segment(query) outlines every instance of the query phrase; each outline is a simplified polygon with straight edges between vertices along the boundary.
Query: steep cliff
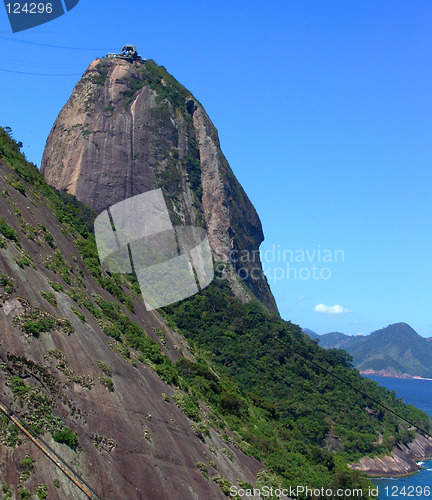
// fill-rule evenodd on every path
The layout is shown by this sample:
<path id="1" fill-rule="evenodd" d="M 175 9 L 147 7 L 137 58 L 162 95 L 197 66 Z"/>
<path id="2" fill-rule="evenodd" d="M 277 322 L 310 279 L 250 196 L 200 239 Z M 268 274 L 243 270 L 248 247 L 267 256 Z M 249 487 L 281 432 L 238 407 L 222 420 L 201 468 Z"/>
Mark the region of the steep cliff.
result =
<path id="1" fill-rule="evenodd" d="M 173 222 L 182 225 L 198 225 L 206 227 L 216 261 L 231 263 L 236 272 L 226 271 L 235 294 L 244 301 L 251 300 L 250 292 L 240 285 L 239 275 L 257 298 L 273 311 L 278 310 L 262 270 L 258 249 L 264 238 L 260 220 L 253 206 L 235 177 L 221 150 L 217 131 L 200 103 L 163 68 L 150 61 L 129 62 L 121 59 L 103 58 L 92 63 L 74 89 L 70 98 L 60 113 L 48 138 L 42 161 L 41 170 L 49 183 L 58 189 L 67 191 L 99 212 L 113 204 L 135 195 L 160 187 L 164 192 Z"/>

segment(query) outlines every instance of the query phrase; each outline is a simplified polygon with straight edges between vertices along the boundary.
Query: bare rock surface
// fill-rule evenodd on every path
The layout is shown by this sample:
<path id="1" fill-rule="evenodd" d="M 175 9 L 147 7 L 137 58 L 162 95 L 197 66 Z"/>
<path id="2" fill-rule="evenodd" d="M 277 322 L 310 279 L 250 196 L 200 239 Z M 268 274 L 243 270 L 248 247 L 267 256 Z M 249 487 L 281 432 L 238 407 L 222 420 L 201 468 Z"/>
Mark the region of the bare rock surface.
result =
<path id="1" fill-rule="evenodd" d="M 206 227 L 215 259 L 230 264 L 227 271 L 234 293 L 243 301 L 251 300 L 251 295 L 239 282 L 238 275 L 258 299 L 276 313 L 277 308 L 262 269 L 258 248 L 264 238 L 260 220 L 251 202 L 238 182 L 221 150 L 217 131 L 200 103 L 163 68 L 151 61 L 130 63 L 124 60 L 103 58 L 93 62 L 75 87 L 70 98 L 60 113 L 48 137 L 42 161 L 41 170 L 49 183 L 58 189 L 67 191 L 99 212 L 114 204 L 132 196 L 160 187 L 162 188 L 174 223 L 182 225 L 199 225 Z M 244 259 L 240 262 L 240 251 Z"/>
<path id="2" fill-rule="evenodd" d="M 376 457 L 372 458 L 368 457 L 364 457 L 357 463 L 351 465 L 351 469 L 359 470 L 366 473 L 369 477 L 394 477 L 407 475 L 415 473 L 418 469 L 416 461 L 427 459 L 432 455 L 432 441 L 417 433 L 414 441 L 406 445 L 399 445 L 394 448 L 391 456 Z"/>

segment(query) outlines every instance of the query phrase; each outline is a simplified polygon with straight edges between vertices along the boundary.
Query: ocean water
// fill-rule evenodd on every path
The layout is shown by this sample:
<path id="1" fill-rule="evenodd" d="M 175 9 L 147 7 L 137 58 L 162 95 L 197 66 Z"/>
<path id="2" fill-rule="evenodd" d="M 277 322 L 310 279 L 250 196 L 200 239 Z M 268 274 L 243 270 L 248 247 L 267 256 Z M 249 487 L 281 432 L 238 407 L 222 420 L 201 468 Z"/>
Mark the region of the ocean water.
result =
<path id="1" fill-rule="evenodd" d="M 417 474 L 411 476 L 400 478 L 384 478 L 373 479 L 373 483 L 378 487 L 379 495 L 379 500 L 390 499 L 403 499 L 432 500 L 432 461 L 425 461 L 420 464 L 425 468 L 420 470 Z M 411 404 L 427 412 L 432 419 L 432 380 L 414 379 L 400 379 L 387 377 L 373 376 L 367 376 L 382 385 L 391 390 L 395 390 L 397 396 L 404 400 L 406 403 Z"/>

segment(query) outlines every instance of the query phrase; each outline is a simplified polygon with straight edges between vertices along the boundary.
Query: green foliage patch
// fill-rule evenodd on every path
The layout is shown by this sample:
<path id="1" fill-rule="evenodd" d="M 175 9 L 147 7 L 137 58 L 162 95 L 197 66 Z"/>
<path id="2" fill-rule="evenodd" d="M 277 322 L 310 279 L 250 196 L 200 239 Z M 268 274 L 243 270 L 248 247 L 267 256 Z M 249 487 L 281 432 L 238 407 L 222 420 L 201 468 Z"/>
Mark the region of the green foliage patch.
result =
<path id="1" fill-rule="evenodd" d="M 0 234 L 1 234 L 6 238 L 19 244 L 19 240 L 17 235 L 15 231 L 12 227 L 8 225 L 4 218 L 0 216 Z"/>
<path id="2" fill-rule="evenodd" d="M 57 318 L 49 313 L 38 308 L 31 306 L 25 299 L 20 299 L 24 306 L 24 311 L 14 318 L 12 322 L 13 325 L 18 327 L 27 334 L 37 338 L 42 333 L 47 333 L 56 330 L 62 331 L 68 335 L 74 331 L 73 326 L 67 318 Z"/>
<path id="3" fill-rule="evenodd" d="M 57 307 L 57 302 L 56 298 L 53 293 L 44 291 L 41 291 L 40 293 L 43 298 L 53 306 Z"/>
<path id="4" fill-rule="evenodd" d="M 175 393 L 172 397 L 176 404 L 183 412 L 187 417 L 195 421 L 196 422 L 200 422 L 201 418 L 199 411 L 199 404 L 197 398 L 190 394 L 180 393 Z"/>
<path id="5" fill-rule="evenodd" d="M 14 260 L 19 267 L 23 268 L 27 266 L 33 265 L 34 262 L 33 259 L 28 252 L 22 249 L 21 249 L 18 254 L 14 254 Z"/>
<path id="6" fill-rule="evenodd" d="M 17 375 L 13 375 L 8 378 L 7 385 L 13 397 L 17 399 L 22 407 L 20 414 L 21 418 L 38 434 L 42 434 L 49 431 L 52 435 L 66 428 L 65 424 L 57 417 L 53 416 L 53 410 L 55 403 L 52 397 L 45 394 L 40 388 L 29 385 L 24 379 Z M 7 445 L 14 446 L 20 442 L 17 430 L 8 429 L 9 435 L 7 438 Z"/>
<path id="7" fill-rule="evenodd" d="M 19 434 L 19 428 L 12 422 L 8 419 L 6 415 L 0 413 L 0 443 L 13 448 L 21 444 L 21 440 Z"/>
<path id="8" fill-rule="evenodd" d="M 59 191 L 48 185 L 43 176 L 35 165 L 27 161 L 24 154 L 20 151 L 20 143 L 17 143 L 11 136 L 11 131 L 4 128 L 0 127 L 0 160 L 5 161 L 14 172 L 20 177 L 19 182 L 24 182 L 32 186 L 38 192 L 37 196 L 43 195 L 49 203 L 51 209 L 60 222 L 71 228 L 83 237 L 87 237 L 93 230 L 93 221 L 96 216 L 96 212 L 80 202 L 73 196 L 67 193 Z M 18 190 L 21 189 L 12 183 L 11 186 Z M 2 225 L 0 220 L 0 234 Z"/>
<path id="9" fill-rule="evenodd" d="M 0 301 L 4 301 L 8 299 L 16 290 L 15 285 L 15 281 L 13 278 L 9 277 L 5 274 L 0 274 Z"/>
<path id="10" fill-rule="evenodd" d="M 73 432 L 70 428 L 66 427 L 62 429 L 53 433 L 52 435 L 54 440 L 59 443 L 65 444 L 71 448 L 75 447 L 78 443 L 78 439 L 76 433 Z"/>

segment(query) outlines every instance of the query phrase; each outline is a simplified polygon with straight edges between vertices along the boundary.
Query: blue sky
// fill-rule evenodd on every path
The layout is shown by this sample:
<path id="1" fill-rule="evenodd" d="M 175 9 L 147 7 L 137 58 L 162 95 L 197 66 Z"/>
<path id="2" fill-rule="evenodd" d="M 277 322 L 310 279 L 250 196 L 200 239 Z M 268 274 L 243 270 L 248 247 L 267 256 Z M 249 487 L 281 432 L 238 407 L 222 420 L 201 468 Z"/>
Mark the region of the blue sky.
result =
<path id="1" fill-rule="evenodd" d="M 56 117 L 69 96 L 77 80 L 93 59 L 120 49 L 124 43 L 134 43 L 143 57 L 152 58 L 167 69 L 201 101 L 220 133 L 222 149 L 261 217 L 266 239 L 260 248 L 267 259 L 264 265 L 282 317 L 319 332 L 367 333 L 401 320 L 408 323 L 421 335 L 432 336 L 431 202 L 432 180 L 432 3 L 428 1 L 285 1 L 129 2 L 130 10 L 113 0 L 98 1 L 82 0 L 71 12 L 47 24 L 13 35 L 5 11 L 0 11 L 0 75 L 1 125 L 12 127 L 15 138 L 24 142 L 24 153 L 39 166 L 45 140 Z M 279 249 L 295 257 L 271 263 L 273 250 Z M 338 262 L 318 261 L 318 249 L 328 257 L 340 250 Z M 40 76 L 2 71 L 24 72 L 71 76 Z"/>

